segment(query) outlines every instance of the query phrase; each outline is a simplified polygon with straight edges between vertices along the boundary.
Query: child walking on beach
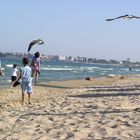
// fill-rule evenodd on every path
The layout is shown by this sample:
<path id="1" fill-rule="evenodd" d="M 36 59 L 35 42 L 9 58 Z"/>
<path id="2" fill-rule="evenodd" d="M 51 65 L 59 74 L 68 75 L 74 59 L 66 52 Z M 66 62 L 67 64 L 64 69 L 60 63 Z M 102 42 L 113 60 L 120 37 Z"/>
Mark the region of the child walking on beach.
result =
<path id="1" fill-rule="evenodd" d="M 30 96 L 32 92 L 32 79 L 31 74 L 32 76 L 32 71 L 30 67 L 28 66 L 29 62 L 29 59 L 25 57 L 24 57 L 22 61 L 22 62 L 24 66 L 24 68 L 23 66 L 20 70 L 20 74 L 16 81 L 14 82 L 19 82 L 20 78 L 22 81 L 21 85 L 22 95 L 22 106 L 24 103 L 24 96 L 27 91 L 28 97 L 28 104 L 31 104 L 30 100 Z"/>
<path id="2" fill-rule="evenodd" d="M 13 82 L 17 79 L 18 73 L 17 64 L 13 64 L 12 73 L 11 80 L 11 84 L 13 84 Z"/>
<path id="3" fill-rule="evenodd" d="M 1 67 L 0 69 L 0 76 L 4 76 L 4 72 L 3 74 Z"/>
<path id="4" fill-rule="evenodd" d="M 0 62 L 0 76 L 4 76 L 4 74 L 1 67 L 1 60 Z"/>

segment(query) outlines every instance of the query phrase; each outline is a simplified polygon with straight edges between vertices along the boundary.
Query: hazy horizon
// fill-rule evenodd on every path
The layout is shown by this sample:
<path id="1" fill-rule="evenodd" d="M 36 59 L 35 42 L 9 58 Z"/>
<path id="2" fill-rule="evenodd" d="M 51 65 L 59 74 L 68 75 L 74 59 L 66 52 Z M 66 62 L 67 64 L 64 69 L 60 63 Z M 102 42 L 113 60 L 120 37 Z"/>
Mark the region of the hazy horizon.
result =
<path id="1" fill-rule="evenodd" d="M 80 56 L 96 58 L 101 59 L 108 59 L 123 60 L 129 58 L 133 61 L 140 61 L 140 57 L 139 53 L 140 49 L 139 42 L 139 37 L 140 31 L 138 30 L 140 27 L 140 19 L 126 20 L 120 19 L 115 21 L 109 22 L 104 21 L 107 18 L 112 18 L 123 15 L 128 14 L 133 15 L 140 16 L 140 8 L 139 10 L 140 1 L 137 0 L 133 1 L 119 0 L 115 1 L 109 0 L 105 1 L 97 0 L 75 0 L 77 1 L 71 0 L 67 1 L 61 0 L 42 0 L 38 1 L 34 0 L 26 0 L 22 1 L 14 0 L 10 2 L 7 0 L 1 2 L 0 9 L 1 24 L 0 28 L 1 32 L 0 51 L 5 52 L 22 52 L 26 54 L 29 43 L 33 40 L 40 38 L 44 40 L 47 46 L 35 46 L 31 49 L 31 53 L 38 51 L 45 54 L 72 56 Z"/>
<path id="2" fill-rule="evenodd" d="M 52 54 L 46 54 L 42 52 L 41 55 L 48 55 L 52 56 L 50 55 L 54 56 L 58 55 L 59 56 L 63 56 L 70 57 L 68 56 L 73 57 L 82 57 L 93 58 L 94 60 L 94 58 L 98 60 L 101 59 L 108 60 L 106 61 L 113 60 L 120 61 L 124 61 L 128 59 L 130 59 L 131 62 L 132 60 L 130 58 L 126 58 L 122 60 L 123 59 L 120 60 L 111 58 L 109 59 L 101 58 L 91 57 L 87 56 L 83 56 L 79 55 L 79 56 L 70 55 L 66 55 Z M 9 54 L 16 53 L 23 53 L 21 52 L 15 52 L 17 51 L 12 52 L 8 51 L 10 52 L 6 51 L 8 52 L 0 52 L 1 53 L 11 53 Z M 27 55 L 30 53 L 32 55 L 34 55 L 33 51 L 32 53 L 29 52 L 22 52 L 25 53 Z M 1 56 L 1 58 L 2 58 L 2 57 Z M 134 62 L 135 61 L 133 61 L 133 62 Z"/>

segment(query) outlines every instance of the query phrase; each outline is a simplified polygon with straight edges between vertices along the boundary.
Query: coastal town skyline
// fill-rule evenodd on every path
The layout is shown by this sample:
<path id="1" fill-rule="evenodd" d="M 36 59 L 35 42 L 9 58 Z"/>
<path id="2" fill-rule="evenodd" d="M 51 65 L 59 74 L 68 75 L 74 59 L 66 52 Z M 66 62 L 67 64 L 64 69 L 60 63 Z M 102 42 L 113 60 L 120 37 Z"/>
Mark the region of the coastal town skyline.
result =
<path id="1" fill-rule="evenodd" d="M 26 0 L 22 1 L 14 0 L 14 2 L 5 0 L 1 2 L 0 9 L 1 24 L 0 28 L 1 32 L 0 51 L 22 52 L 25 53 L 31 41 L 40 38 L 44 40 L 46 46 L 35 46 L 31 51 L 31 53 L 38 51 L 42 53 L 52 54 L 56 54 L 70 56 L 83 56 L 90 57 L 95 56 L 96 58 L 113 59 L 120 60 L 130 58 L 134 61 L 140 61 L 139 48 L 139 33 L 140 21 L 139 19 L 127 20 L 122 19 L 114 21 L 108 22 L 104 19 L 120 16 L 118 15 L 127 15 L 125 14 L 140 16 L 140 8 L 139 10 L 140 1 L 136 0 L 135 2 L 131 1 L 122 0 L 114 1 L 109 0 L 107 1 L 99 1 L 88 0 L 90 1 L 80 0 L 75 1 L 73 0 L 68 1 L 60 0 L 59 1 L 53 0 L 41 0 L 40 2 L 36 2 L 33 0 Z"/>
<path id="2" fill-rule="evenodd" d="M 132 61 L 131 58 L 127 58 L 119 61 L 120 60 L 112 59 L 96 58 L 97 57 L 92 56 L 94 57 L 77 56 L 69 56 L 54 54 L 55 55 L 51 54 L 43 54 L 43 52 L 40 56 L 41 60 L 45 60 L 62 61 L 76 62 L 85 63 L 93 63 L 106 64 L 110 64 L 123 65 L 132 67 L 133 65 L 133 67 L 138 66 L 140 66 L 140 61 Z M 21 58 L 25 56 L 29 58 L 32 58 L 34 54 L 33 53 L 29 53 L 15 52 L 0 52 L 0 58 L 7 58 L 14 59 Z"/>

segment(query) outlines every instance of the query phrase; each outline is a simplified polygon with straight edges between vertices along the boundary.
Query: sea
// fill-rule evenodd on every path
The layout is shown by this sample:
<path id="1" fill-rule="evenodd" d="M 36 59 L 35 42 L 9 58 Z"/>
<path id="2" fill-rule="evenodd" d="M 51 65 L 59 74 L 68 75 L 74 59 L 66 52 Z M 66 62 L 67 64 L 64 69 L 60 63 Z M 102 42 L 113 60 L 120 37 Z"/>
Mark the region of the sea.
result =
<path id="1" fill-rule="evenodd" d="M 129 67 L 121 65 L 104 64 L 90 63 L 81 63 L 75 62 L 59 61 L 55 61 L 41 60 L 41 73 L 39 77 L 39 82 L 44 82 L 46 83 L 52 81 L 60 81 L 67 80 L 80 79 L 84 79 L 87 77 L 97 78 L 98 77 L 105 77 L 109 75 L 129 75 L 131 74 L 135 75 L 140 74 L 140 67 L 133 67 L 130 72 Z M 13 64 L 17 64 L 19 70 L 21 66 L 22 68 L 22 58 L 8 58 L 0 57 L 1 65 L 1 66 L 4 71 L 4 76 L 0 76 L 0 86 L 10 85 L 11 76 Z"/>

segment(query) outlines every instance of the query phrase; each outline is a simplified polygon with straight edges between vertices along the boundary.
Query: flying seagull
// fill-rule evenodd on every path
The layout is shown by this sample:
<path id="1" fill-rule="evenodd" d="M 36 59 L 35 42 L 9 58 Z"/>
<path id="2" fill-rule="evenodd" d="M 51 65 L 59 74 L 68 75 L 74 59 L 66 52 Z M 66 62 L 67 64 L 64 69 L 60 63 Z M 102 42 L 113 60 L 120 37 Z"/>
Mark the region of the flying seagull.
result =
<path id="1" fill-rule="evenodd" d="M 122 18 L 123 19 L 140 19 L 140 17 L 139 17 L 132 15 L 122 15 L 124 16 L 115 17 L 117 18 L 106 19 L 106 21 L 110 21 Z"/>
<path id="2" fill-rule="evenodd" d="M 45 44 L 43 40 L 39 39 L 35 40 L 34 40 L 29 44 L 28 51 L 29 52 L 31 50 L 32 46 L 36 44 L 39 45 Z"/>

